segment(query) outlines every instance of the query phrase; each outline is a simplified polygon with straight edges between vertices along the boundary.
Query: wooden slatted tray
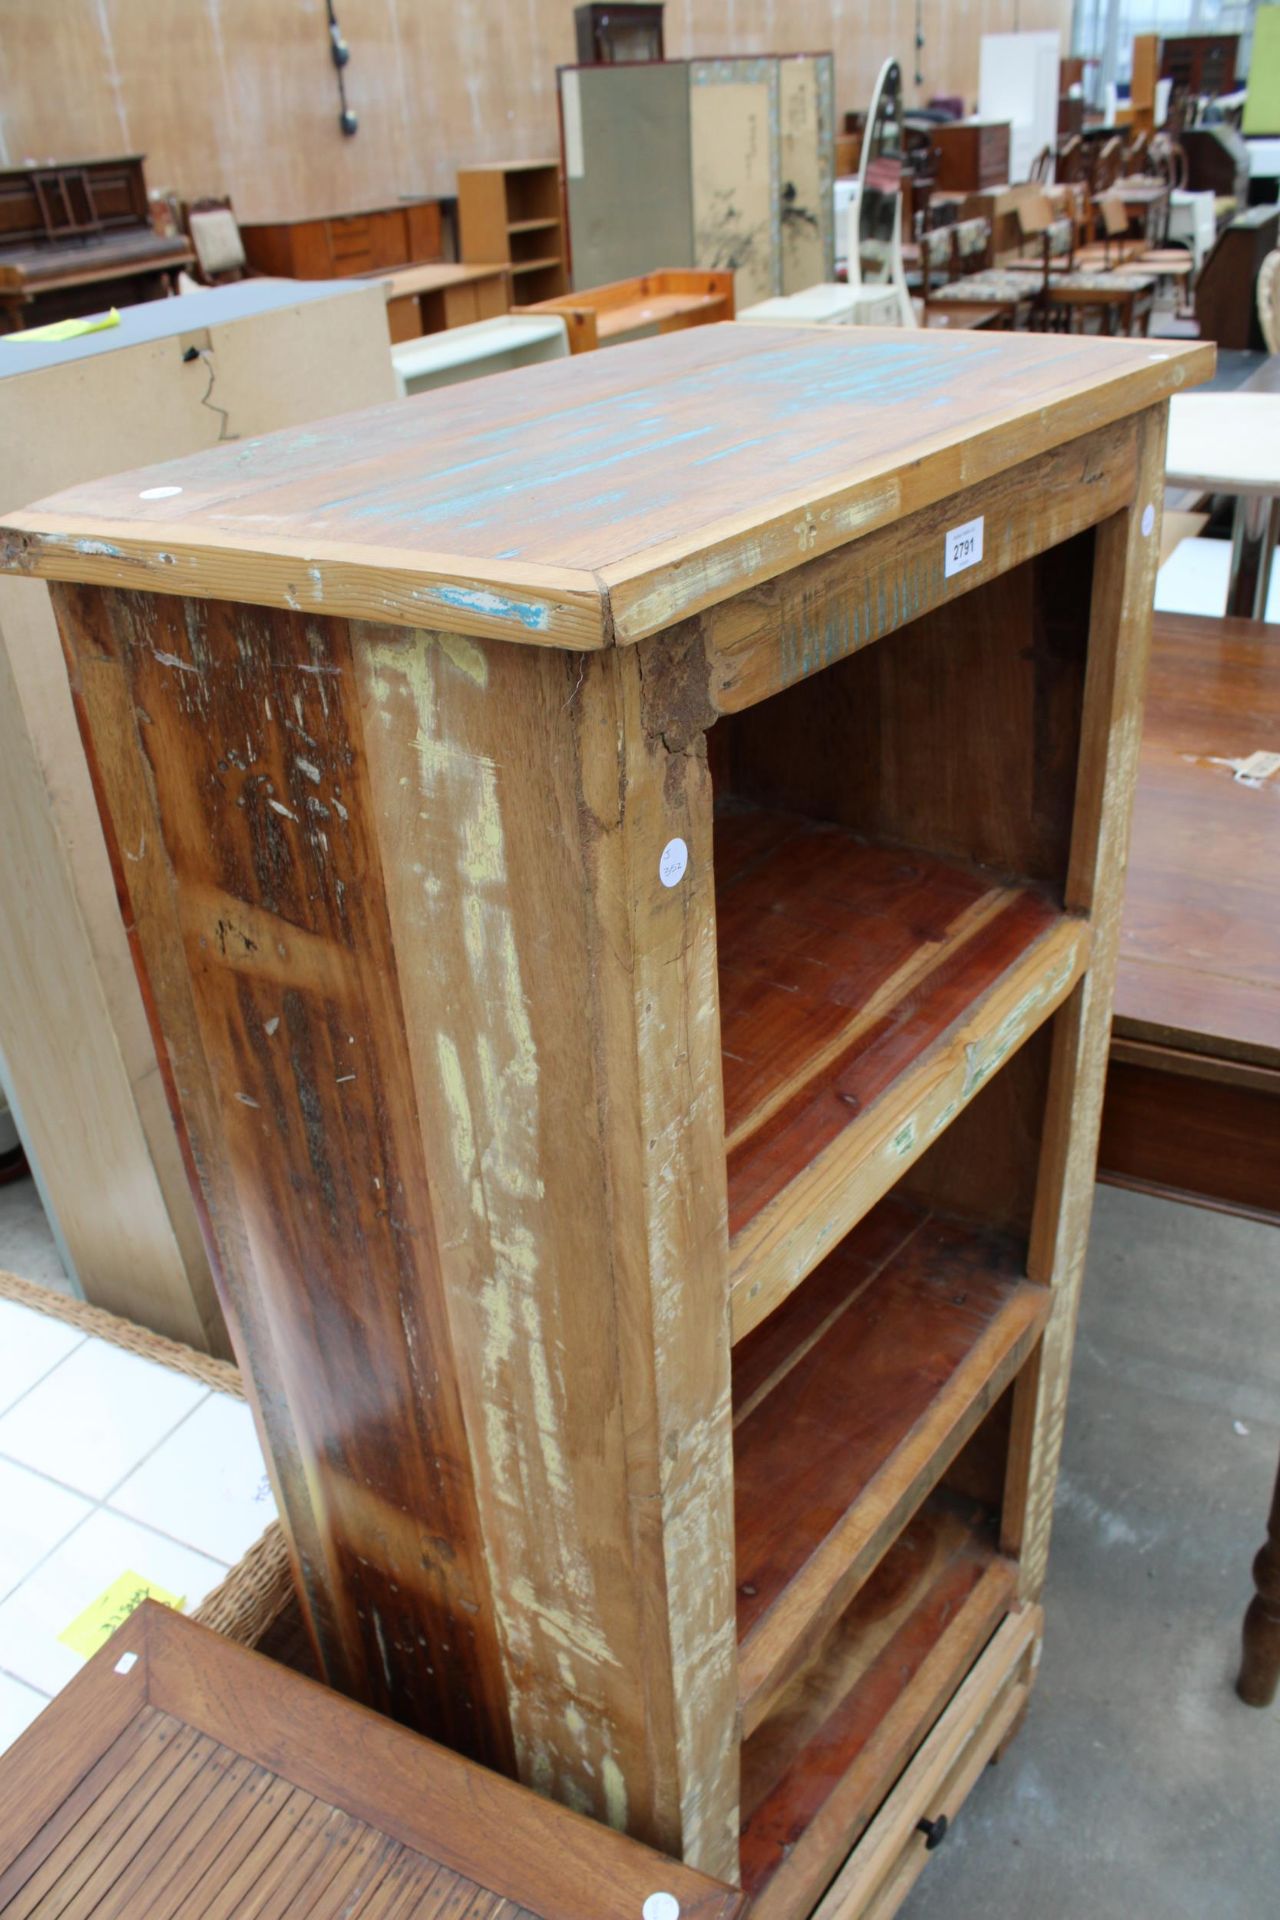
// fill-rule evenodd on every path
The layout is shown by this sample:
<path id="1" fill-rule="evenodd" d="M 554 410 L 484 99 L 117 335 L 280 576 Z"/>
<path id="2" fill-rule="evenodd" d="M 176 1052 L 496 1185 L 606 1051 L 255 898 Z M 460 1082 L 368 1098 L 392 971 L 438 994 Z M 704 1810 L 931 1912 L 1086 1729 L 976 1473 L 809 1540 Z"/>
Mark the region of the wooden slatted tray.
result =
<path id="1" fill-rule="evenodd" d="M 953 1459 L 1031 1352 L 1048 1317 L 1049 1291 L 1026 1280 L 1023 1252 L 1013 1240 L 971 1225 L 945 1220 L 893 1198 L 876 1207 L 790 1299 L 734 1350 L 735 1498 L 741 1698 L 745 1733 L 750 1733 Z"/>
<path id="2" fill-rule="evenodd" d="M 1089 927 L 1059 907 L 1045 888 L 1017 884 L 925 852 L 871 842 L 842 827 L 736 801 L 717 811 L 715 868 L 734 1338 L 739 1341 L 799 1284 L 840 1236 L 890 1189 L 935 1136 L 1066 997 L 1088 958 Z"/>
<path id="3" fill-rule="evenodd" d="M 0 1761 L 0 1914 L 16 1920 L 274 1920 L 509 1920 L 639 1920 L 655 1891 L 672 1894 L 683 1920 L 730 1920 L 743 1906 L 739 1893 L 580 1817 L 153 1603 L 146 1601 Z"/>

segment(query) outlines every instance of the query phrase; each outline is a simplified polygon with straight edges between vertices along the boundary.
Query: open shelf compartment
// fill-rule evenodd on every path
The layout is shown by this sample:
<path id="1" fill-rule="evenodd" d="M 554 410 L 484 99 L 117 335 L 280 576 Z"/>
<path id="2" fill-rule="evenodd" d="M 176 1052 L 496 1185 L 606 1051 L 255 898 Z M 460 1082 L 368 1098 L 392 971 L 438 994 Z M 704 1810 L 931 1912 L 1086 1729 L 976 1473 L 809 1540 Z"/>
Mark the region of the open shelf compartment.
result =
<path id="1" fill-rule="evenodd" d="M 1048 888 L 1019 883 L 918 850 L 875 844 L 840 826 L 731 799 L 716 815 L 717 926 L 734 1337 L 740 1340 L 803 1280 L 826 1249 L 890 1188 L 1003 1062 L 1062 1003 L 1088 962 L 1089 928 L 1057 906 Z"/>
<path id="2" fill-rule="evenodd" d="M 716 909 L 733 1339 L 740 1340 L 798 1286 L 841 1238 L 951 1126 L 1069 995 L 1090 961 L 1088 915 L 1067 909 L 1089 623 L 1079 588 L 1093 570 L 1093 534 L 1076 536 L 816 671 L 721 716 L 706 736 L 715 806 Z M 871 599 L 887 586 L 868 578 Z"/>
<path id="3" fill-rule="evenodd" d="M 744 1731 L 753 1731 L 1032 1352 L 1048 1315 L 1049 1293 L 1025 1278 L 1024 1253 L 1016 1238 L 935 1213 L 895 1196 L 881 1203 L 775 1313 L 736 1348 L 733 1357 L 735 1496 L 740 1684 Z"/>
<path id="4" fill-rule="evenodd" d="M 825 1639 L 743 1746 L 741 1769 L 741 1870 L 753 1917 L 808 1912 L 929 1733 L 937 1718 L 1016 1600 L 1016 1566 L 998 1550 L 994 1517 L 976 1502 L 940 1489 L 922 1506 Z"/>

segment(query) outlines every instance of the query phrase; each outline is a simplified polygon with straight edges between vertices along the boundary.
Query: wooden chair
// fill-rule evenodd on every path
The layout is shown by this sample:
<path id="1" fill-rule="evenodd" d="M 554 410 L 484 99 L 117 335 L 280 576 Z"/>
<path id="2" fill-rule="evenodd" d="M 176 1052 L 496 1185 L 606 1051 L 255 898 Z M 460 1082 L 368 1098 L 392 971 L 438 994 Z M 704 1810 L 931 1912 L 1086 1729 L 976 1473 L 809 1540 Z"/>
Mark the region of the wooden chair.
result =
<path id="1" fill-rule="evenodd" d="M 992 227 L 984 217 L 972 217 L 922 235 L 920 243 L 922 296 L 925 308 L 925 324 L 930 325 L 930 307 L 968 306 L 997 308 L 1003 318 L 997 324 L 1010 329 L 1028 323 L 1035 292 L 1023 277 L 992 266 Z M 940 285 L 935 277 L 939 270 L 943 277 Z"/>
<path id="2" fill-rule="evenodd" d="M 1268 354 L 1280 354 L 1280 249 L 1273 249 L 1265 258 L 1259 270 L 1256 287 L 1256 295 L 1258 319 Z"/>
<path id="3" fill-rule="evenodd" d="M 205 285 L 219 285 L 241 280 L 251 275 L 241 234 L 229 198 L 206 196 L 194 202 L 183 204 L 181 221 L 196 254 L 196 277 Z"/>

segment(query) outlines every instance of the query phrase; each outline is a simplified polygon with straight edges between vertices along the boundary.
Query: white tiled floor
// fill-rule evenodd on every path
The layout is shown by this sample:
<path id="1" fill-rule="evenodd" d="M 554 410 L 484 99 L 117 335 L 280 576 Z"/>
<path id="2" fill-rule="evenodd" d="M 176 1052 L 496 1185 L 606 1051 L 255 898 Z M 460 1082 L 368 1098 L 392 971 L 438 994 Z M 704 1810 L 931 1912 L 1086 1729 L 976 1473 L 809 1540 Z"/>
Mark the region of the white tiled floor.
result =
<path id="1" fill-rule="evenodd" d="M 0 1752 L 81 1665 L 81 1656 L 60 1639 L 68 1627 L 125 1573 L 168 1591 L 193 1608 L 269 1525 L 276 1513 L 247 1407 L 192 1380 L 15 1303 L 0 1300 Z"/>

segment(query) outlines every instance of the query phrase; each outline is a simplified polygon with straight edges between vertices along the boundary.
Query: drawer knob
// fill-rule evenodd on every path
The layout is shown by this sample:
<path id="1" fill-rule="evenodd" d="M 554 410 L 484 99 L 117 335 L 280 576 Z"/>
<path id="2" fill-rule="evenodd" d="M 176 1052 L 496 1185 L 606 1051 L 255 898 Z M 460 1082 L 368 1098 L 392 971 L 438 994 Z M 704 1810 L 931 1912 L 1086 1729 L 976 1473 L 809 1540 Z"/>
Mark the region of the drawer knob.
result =
<path id="1" fill-rule="evenodd" d="M 926 1851 L 934 1851 L 946 1838 L 949 1828 L 947 1815 L 942 1814 L 933 1820 L 923 1818 L 917 1822 L 915 1830 L 925 1836 Z"/>

